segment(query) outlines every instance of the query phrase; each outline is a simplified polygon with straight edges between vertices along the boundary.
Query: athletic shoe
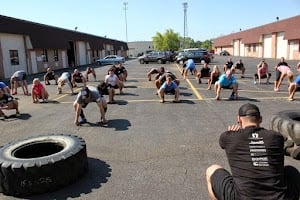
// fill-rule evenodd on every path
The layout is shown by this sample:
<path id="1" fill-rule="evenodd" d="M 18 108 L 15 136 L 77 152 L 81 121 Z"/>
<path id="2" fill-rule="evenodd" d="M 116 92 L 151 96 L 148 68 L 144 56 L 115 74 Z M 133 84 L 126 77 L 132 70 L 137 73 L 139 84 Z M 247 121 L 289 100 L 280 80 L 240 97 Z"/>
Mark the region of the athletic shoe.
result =
<path id="1" fill-rule="evenodd" d="M 20 117 L 20 115 L 21 117 L 20 112 L 16 112 L 16 117 Z"/>
<path id="2" fill-rule="evenodd" d="M 229 100 L 234 100 L 235 99 L 234 95 L 230 95 Z"/>
<path id="3" fill-rule="evenodd" d="M 199 78 L 195 78 L 197 79 L 197 83 L 200 84 L 202 83 L 201 79 Z"/>
<path id="4" fill-rule="evenodd" d="M 296 99 L 292 98 L 288 98 L 289 101 L 294 101 Z"/>
<path id="5" fill-rule="evenodd" d="M 87 122 L 88 121 L 84 118 L 80 120 L 79 123 L 82 124 Z"/>
<path id="6" fill-rule="evenodd" d="M 255 86 L 257 83 L 255 80 L 254 82 Z"/>

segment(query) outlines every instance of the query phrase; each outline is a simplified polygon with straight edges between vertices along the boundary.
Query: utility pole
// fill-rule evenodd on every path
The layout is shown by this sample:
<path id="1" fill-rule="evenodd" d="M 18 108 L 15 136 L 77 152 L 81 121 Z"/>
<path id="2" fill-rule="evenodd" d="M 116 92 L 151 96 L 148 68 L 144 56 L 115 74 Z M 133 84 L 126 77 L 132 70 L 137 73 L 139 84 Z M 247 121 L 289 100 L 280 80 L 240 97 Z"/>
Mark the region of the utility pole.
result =
<path id="1" fill-rule="evenodd" d="M 183 50 L 186 46 L 186 37 L 188 37 L 187 24 L 187 11 L 188 3 L 186 2 L 183 3 L 184 13 L 184 31 L 183 46 Z"/>
<path id="2" fill-rule="evenodd" d="M 126 34 L 126 42 L 128 42 L 127 26 L 127 11 L 128 7 L 127 9 L 128 2 L 123 2 L 124 8 L 123 8 L 125 12 L 125 20 Z"/>

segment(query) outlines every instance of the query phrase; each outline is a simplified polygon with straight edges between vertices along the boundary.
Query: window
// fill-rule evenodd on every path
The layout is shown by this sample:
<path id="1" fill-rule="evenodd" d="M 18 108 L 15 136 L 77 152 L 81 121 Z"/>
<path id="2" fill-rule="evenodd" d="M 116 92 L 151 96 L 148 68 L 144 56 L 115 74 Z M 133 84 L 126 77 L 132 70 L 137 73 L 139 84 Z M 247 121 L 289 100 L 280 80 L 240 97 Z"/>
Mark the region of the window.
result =
<path id="1" fill-rule="evenodd" d="M 19 61 L 18 50 L 9 50 L 10 57 L 11 65 L 19 65 Z"/>
<path id="2" fill-rule="evenodd" d="M 256 45 L 254 43 L 253 48 L 253 52 L 256 52 Z"/>
<path id="3" fill-rule="evenodd" d="M 58 50 L 54 50 L 54 61 L 58 61 Z"/>
<path id="4" fill-rule="evenodd" d="M 48 58 L 47 49 L 43 49 L 42 58 L 43 62 L 48 62 Z"/>
<path id="5" fill-rule="evenodd" d="M 251 46 L 249 45 L 247 49 L 248 49 L 248 52 L 251 52 Z"/>

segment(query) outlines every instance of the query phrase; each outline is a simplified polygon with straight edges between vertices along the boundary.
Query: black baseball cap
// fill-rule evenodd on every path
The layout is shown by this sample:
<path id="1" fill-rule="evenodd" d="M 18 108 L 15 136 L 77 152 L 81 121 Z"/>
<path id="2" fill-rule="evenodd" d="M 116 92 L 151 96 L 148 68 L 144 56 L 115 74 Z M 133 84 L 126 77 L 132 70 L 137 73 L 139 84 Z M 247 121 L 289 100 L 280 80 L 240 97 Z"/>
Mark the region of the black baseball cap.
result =
<path id="1" fill-rule="evenodd" d="M 260 113 L 259 109 L 256 105 L 248 103 L 243 105 L 239 108 L 239 112 L 238 115 L 241 116 L 253 116 L 260 117 Z"/>

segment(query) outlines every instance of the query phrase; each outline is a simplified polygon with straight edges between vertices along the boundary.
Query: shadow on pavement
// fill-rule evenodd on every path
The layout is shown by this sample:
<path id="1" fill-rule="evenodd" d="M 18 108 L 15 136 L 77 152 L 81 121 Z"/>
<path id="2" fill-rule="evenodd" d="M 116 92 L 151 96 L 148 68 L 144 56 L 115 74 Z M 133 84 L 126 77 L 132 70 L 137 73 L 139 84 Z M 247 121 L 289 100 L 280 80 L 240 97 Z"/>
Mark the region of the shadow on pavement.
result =
<path id="1" fill-rule="evenodd" d="M 193 94 L 192 93 L 180 92 L 180 95 L 183 96 L 192 96 Z"/>
<path id="2" fill-rule="evenodd" d="M 41 199 L 45 200 L 56 199 L 65 199 L 78 197 L 83 196 L 92 192 L 93 192 L 93 189 L 96 189 L 101 187 L 101 185 L 107 182 L 109 177 L 111 177 L 111 166 L 109 165 L 105 162 L 98 159 L 92 158 L 88 158 L 88 162 L 89 166 L 88 172 L 80 179 L 76 182 L 57 191 L 40 195 L 33 196 L 26 199 L 36 200 L 40 200 Z"/>
<path id="3" fill-rule="evenodd" d="M 131 123 L 126 119 L 110 119 L 109 121 L 108 119 L 108 122 L 107 126 L 103 126 L 103 127 L 110 128 L 115 128 L 115 131 L 124 131 L 129 129 L 127 128 L 131 126 Z"/>
<path id="4" fill-rule="evenodd" d="M 31 116 L 30 114 L 26 113 L 20 113 L 22 114 L 18 117 L 17 118 L 16 114 L 9 115 L 7 119 L 0 119 L 1 121 L 5 121 L 7 122 L 17 120 L 28 120 Z"/>

